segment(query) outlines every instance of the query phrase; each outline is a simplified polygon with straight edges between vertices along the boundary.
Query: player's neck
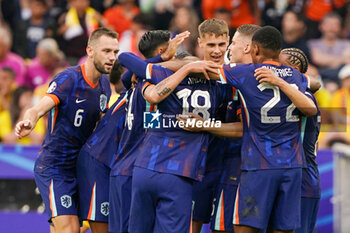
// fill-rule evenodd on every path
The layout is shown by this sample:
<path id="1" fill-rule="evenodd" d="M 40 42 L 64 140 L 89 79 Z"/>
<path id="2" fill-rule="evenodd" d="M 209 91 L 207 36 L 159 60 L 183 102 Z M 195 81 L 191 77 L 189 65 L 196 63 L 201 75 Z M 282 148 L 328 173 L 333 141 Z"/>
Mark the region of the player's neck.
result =
<path id="1" fill-rule="evenodd" d="M 242 58 L 242 62 L 240 63 L 246 64 L 253 63 L 251 55 L 249 53 L 249 56 L 243 56 Z"/>
<path id="2" fill-rule="evenodd" d="M 102 74 L 97 70 L 96 69 L 93 63 L 87 60 L 84 64 L 85 73 L 86 77 L 92 84 L 96 85 L 99 81 L 100 78 Z"/>
<path id="3" fill-rule="evenodd" d="M 279 60 L 277 59 L 269 58 L 265 58 L 261 60 L 263 61 L 261 63 L 270 61 L 279 62 Z"/>
<path id="4" fill-rule="evenodd" d="M 278 58 L 273 57 L 269 56 L 261 56 L 259 57 L 255 57 L 255 59 L 253 59 L 253 63 L 261 63 L 269 61 L 279 62 Z"/>

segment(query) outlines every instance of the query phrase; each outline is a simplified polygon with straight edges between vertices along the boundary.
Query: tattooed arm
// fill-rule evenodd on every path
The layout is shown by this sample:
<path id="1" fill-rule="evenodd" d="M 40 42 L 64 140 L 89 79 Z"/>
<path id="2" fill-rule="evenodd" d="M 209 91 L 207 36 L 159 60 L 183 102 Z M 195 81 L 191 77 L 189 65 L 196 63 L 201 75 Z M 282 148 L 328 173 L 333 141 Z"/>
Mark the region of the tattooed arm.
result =
<path id="1" fill-rule="evenodd" d="M 207 71 L 215 72 L 218 67 L 215 63 L 207 61 L 202 61 L 198 62 L 189 63 L 181 68 L 176 72 L 160 82 L 156 85 L 151 84 L 147 83 L 144 86 L 142 90 L 143 95 L 146 100 L 147 101 L 152 104 L 156 104 L 160 102 L 170 95 L 174 90 L 188 74 L 192 72 L 195 73 L 203 73 L 208 80 L 209 78 Z"/>

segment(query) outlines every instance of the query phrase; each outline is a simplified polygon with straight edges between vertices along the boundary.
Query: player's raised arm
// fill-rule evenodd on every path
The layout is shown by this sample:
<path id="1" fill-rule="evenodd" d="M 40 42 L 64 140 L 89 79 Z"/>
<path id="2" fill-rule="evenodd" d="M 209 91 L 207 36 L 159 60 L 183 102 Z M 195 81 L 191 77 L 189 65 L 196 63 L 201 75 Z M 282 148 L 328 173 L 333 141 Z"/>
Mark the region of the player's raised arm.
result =
<path id="1" fill-rule="evenodd" d="M 190 73 L 203 73 L 208 80 L 209 78 L 207 71 L 215 72 L 216 69 L 218 69 L 218 65 L 210 61 L 200 61 L 196 62 L 190 63 L 184 66 L 176 72 L 160 82 L 156 85 L 145 85 L 142 90 L 144 98 L 151 104 L 156 104 L 160 102 L 170 95 L 172 92 L 186 76 Z"/>
<path id="2" fill-rule="evenodd" d="M 44 96 L 36 105 L 29 109 L 25 112 L 23 120 L 17 123 L 15 129 L 15 133 L 18 138 L 21 138 L 29 135 L 34 128 L 38 120 L 43 116 L 51 109 L 55 106 L 55 104 L 54 100 L 47 96 Z"/>
<path id="3" fill-rule="evenodd" d="M 139 43 L 139 49 L 143 55 L 147 58 L 145 61 L 147 63 L 158 63 L 170 60 L 174 57 L 177 51 L 177 48 L 181 45 L 183 41 L 189 37 L 190 33 L 186 31 L 179 34 L 172 39 L 165 41 L 168 36 L 170 39 L 170 32 L 158 30 L 159 31 L 150 31 L 144 34 L 141 39 Z M 132 84 L 131 80 L 133 73 L 129 70 L 125 72 L 122 78 L 122 82 L 127 89 L 131 88 L 131 84 Z"/>
<path id="4" fill-rule="evenodd" d="M 259 68 L 255 70 L 255 76 L 259 83 L 266 82 L 279 87 L 288 97 L 299 110 L 306 116 L 312 116 L 316 114 L 317 110 L 316 106 L 313 101 L 300 91 L 294 88 L 292 88 L 290 84 L 281 78 L 274 74 L 271 70 L 264 68 Z"/>
<path id="5" fill-rule="evenodd" d="M 190 36 L 190 32 L 188 30 L 177 35 L 172 39 L 169 42 L 169 44 L 166 50 L 161 55 L 161 57 L 163 61 L 167 61 L 173 58 L 174 58 L 178 48 L 184 41 L 186 39 Z"/>

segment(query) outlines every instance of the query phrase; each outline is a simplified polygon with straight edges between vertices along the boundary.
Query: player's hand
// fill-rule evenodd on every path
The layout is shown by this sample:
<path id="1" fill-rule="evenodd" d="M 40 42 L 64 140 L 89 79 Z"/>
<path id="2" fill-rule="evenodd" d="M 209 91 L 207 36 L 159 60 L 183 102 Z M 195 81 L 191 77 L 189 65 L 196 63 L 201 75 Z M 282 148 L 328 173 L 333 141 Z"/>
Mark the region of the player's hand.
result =
<path id="1" fill-rule="evenodd" d="M 184 126 L 183 129 L 187 131 L 194 132 L 199 132 L 203 131 L 203 127 L 198 127 L 197 126 L 197 121 L 201 121 L 204 122 L 204 119 L 200 116 L 196 114 L 190 113 L 185 114 L 187 115 L 179 115 L 177 118 L 178 121 L 182 121 L 184 122 Z M 189 120 L 193 121 L 194 119 L 194 124 L 187 124 L 185 123 Z M 203 123 L 199 125 L 201 125 L 203 126 Z"/>
<path id="2" fill-rule="evenodd" d="M 17 123 L 15 129 L 15 135 L 20 139 L 25 136 L 29 135 L 33 128 L 33 125 L 31 121 L 29 120 L 25 120 Z"/>
<path id="3" fill-rule="evenodd" d="M 203 73 L 206 79 L 209 80 L 210 80 L 209 74 L 208 74 L 209 72 L 216 73 L 218 72 L 218 68 L 221 66 L 211 61 L 195 61 L 197 62 L 193 62 L 186 65 L 190 72 L 193 73 Z"/>
<path id="4" fill-rule="evenodd" d="M 259 82 L 259 83 L 266 82 L 276 86 L 279 86 L 281 82 L 282 79 L 275 74 L 272 70 L 265 68 L 259 67 L 261 68 L 256 69 L 254 75 Z"/>
<path id="5" fill-rule="evenodd" d="M 179 46 L 183 43 L 183 41 L 189 37 L 190 33 L 188 30 L 177 35 L 172 39 L 169 42 L 168 48 L 165 51 L 161 56 L 164 62 L 165 61 L 172 59 L 175 55 Z"/>

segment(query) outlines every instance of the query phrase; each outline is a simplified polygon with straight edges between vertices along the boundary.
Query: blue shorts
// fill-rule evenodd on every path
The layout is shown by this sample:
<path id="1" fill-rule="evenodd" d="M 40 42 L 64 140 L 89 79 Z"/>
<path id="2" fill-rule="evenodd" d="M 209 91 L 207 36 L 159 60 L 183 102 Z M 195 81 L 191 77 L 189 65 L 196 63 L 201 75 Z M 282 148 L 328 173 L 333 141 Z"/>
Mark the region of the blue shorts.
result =
<path id="1" fill-rule="evenodd" d="M 211 221 L 211 227 L 210 225 L 211 230 L 229 232 L 233 232 L 233 222 L 232 224 L 235 203 L 236 195 L 238 186 L 230 184 L 219 184 L 218 186 L 214 204 L 214 209 Z"/>
<path id="2" fill-rule="evenodd" d="M 233 219 L 233 223 L 237 225 L 244 225 L 261 229 L 265 229 L 270 222 L 272 229 L 285 230 L 292 230 L 300 227 L 300 216 L 301 172 L 302 174 L 301 168 L 293 168 L 291 169 L 278 169 L 247 171 L 242 171 L 240 183 L 237 193 L 235 204 L 235 209 Z"/>
<path id="3" fill-rule="evenodd" d="M 51 218 L 58 216 L 65 215 L 78 215 L 78 195 L 77 180 L 74 171 L 72 174 L 54 173 L 48 170 L 40 173 L 35 171 L 34 172 L 35 181 L 40 192 L 42 198 L 45 205 L 45 211 L 49 217 L 49 222 L 51 222 Z"/>
<path id="4" fill-rule="evenodd" d="M 310 233 L 314 232 L 317 217 L 320 199 L 316 198 L 302 197 L 301 200 L 301 227 L 295 230 L 295 233 Z"/>
<path id="5" fill-rule="evenodd" d="M 123 233 L 128 232 L 129 221 L 129 217 L 131 201 L 131 197 L 132 177 L 130 176 L 110 176 L 110 203 L 109 226 L 109 231 L 115 233 Z"/>
<path id="6" fill-rule="evenodd" d="M 190 232 L 192 203 L 193 180 L 184 177 L 166 173 L 162 173 L 137 167 L 134 168 L 132 183 L 132 196 L 130 217 L 129 228 L 129 232 L 134 233 L 165 233 L 186 233 Z"/>
<path id="7" fill-rule="evenodd" d="M 202 221 L 205 223 L 209 223 L 210 219 L 213 209 L 213 203 L 217 186 L 220 182 L 220 171 L 210 172 L 206 173 L 202 181 L 194 183 L 193 190 L 193 199 L 194 203 L 193 216 L 193 220 Z"/>
<path id="8" fill-rule="evenodd" d="M 102 163 L 98 161 L 93 157 L 83 150 L 82 149 L 78 156 L 77 165 L 77 174 L 79 197 L 79 216 L 80 220 L 87 220 L 101 222 L 108 222 L 109 208 L 109 177 L 110 169 Z"/>

